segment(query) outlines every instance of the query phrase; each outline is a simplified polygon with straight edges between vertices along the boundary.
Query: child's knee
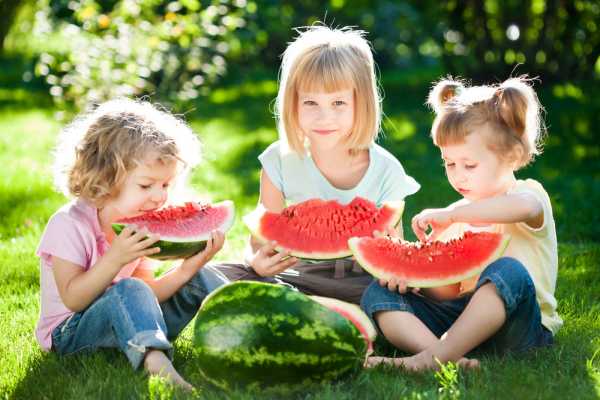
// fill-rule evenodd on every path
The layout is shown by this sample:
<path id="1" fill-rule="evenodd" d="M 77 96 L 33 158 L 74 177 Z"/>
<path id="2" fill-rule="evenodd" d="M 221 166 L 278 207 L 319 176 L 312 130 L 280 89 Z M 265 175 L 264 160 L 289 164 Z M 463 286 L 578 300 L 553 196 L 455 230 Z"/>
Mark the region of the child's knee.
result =
<path id="1" fill-rule="evenodd" d="M 138 293 L 144 295 L 144 296 L 151 295 L 153 296 L 153 292 L 149 285 L 141 279 L 137 278 L 130 277 L 121 280 L 114 285 L 113 289 L 122 296 L 128 296 L 134 293 Z"/>
<path id="2" fill-rule="evenodd" d="M 522 263 L 513 258 L 507 257 L 502 257 L 491 264 L 484 270 L 479 279 L 477 286 L 479 288 L 490 282 L 496 287 L 496 291 L 498 295 L 504 302 L 506 310 L 509 315 L 515 310 L 518 305 L 528 298 L 535 298 L 535 286 L 529 273 Z"/>
<path id="3" fill-rule="evenodd" d="M 403 295 L 399 293 L 390 291 L 385 287 L 380 286 L 378 282 L 375 279 L 365 290 L 361 299 L 361 307 L 372 321 L 376 323 L 375 315 L 383 311 L 409 311 L 410 307 L 405 300 Z"/>

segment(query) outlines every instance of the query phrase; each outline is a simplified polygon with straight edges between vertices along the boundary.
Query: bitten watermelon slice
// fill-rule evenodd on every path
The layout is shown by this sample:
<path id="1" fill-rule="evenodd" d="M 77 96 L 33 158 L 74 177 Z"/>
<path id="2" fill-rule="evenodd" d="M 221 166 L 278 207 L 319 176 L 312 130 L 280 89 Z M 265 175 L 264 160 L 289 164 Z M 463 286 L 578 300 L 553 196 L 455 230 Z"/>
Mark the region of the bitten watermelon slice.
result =
<path id="1" fill-rule="evenodd" d="M 360 369 L 366 357 L 368 346 L 364 336 L 351 321 L 306 295 L 286 286 L 252 281 L 238 281 L 220 287 L 206 297 L 196 317 L 193 339 L 193 352 L 196 364 L 205 378 L 216 386 L 228 390 L 238 387 L 294 387 L 335 379 Z"/>
<path id="2" fill-rule="evenodd" d="M 481 273 L 483 269 L 502 255 L 507 246 L 510 239 L 509 235 L 486 232 L 466 232 L 461 238 L 451 240 L 447 242 L 415 243 L 384 237 L 375 238 L 363 237 L 354 237 L 349 240 L 349 246 L 359 264 L 376 278 L 388 280 L 394 278 L 405 280 L 408 286 L 425 288 L 441 286 L 459 282 Z"/>
<path id="3" fill-rule="evenodd" d="M 384 232 L 390 227 L 396 226 L 400 219 L 404 208 L 404 201 L 384 203 L 379 209 L 373 202 L 356 196 L 348 205 L 343 205 L 334 200 L 327 201 L 319 199 L 313 199 L 290 206 L 278 213 L 267 211 L 261 206 L 245 217 L 244 221 L 254 236 L 261 241 L 265 242 L 275 240 L 278 244 L 275 250 L 280 251 L 288 250 L 292 255 L 300 258 L 320 260 L 335 259 L 350 256 L 351 252 L 348 246 L 348 238 L 355 236 L 372 236 L 375 230 Z"/>
<path id="4" fill-rule="evenodd" d="M 112 225 L 114 231 L 118 234 L 127 226 L 131 226 L 135 229 L 147 228 L 150 233 L 160 235 L 161 240 L 153 246 L 161 248 L 160 252 L 149 257 L 161 260 L 184 258 L 194 255 L 206 247 L 206 243 L 210 236 L 211 231 L 218 230 L 224 233 L 230 229 L 234 220 L 234 206 L 232 201 L 227 200 L 222 202 L 213 204 L 204 204 L 188 202 L 181 206 L 172 206 L 156 211 L 149 212 L 135 217 L 123 219 Z"/>

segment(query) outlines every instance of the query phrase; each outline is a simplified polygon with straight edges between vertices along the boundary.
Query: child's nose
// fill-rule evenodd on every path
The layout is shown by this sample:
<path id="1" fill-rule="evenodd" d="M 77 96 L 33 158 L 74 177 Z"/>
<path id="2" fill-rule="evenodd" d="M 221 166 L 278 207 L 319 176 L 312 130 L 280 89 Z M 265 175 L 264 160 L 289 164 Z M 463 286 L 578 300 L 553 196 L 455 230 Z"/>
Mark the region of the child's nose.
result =
<path id="1" fill-rule="evenodd" d="M 166 201 L 167 193 L 167 192 L 166 188 L 161 188 L 154 191 L 153 192 L 151 198 L 152 201 L 157 203 Z"/>
<path id="2" fill-rule="evenodd" d="M 325 107 L 321 107 L 319 111 L 319 120 L 324 121 L 326 121 L 330 119 L 332 115 L 332 111 Z"/>

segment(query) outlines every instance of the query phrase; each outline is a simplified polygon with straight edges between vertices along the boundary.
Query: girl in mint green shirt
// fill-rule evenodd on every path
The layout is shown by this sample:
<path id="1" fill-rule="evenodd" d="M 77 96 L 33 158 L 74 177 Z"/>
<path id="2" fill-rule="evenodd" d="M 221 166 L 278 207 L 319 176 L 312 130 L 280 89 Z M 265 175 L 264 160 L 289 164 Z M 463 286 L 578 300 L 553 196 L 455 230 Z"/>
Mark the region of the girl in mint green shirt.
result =
<path id="1" fill-rule="evenodd" d="M 399 161 L 384 149 L 374 143 L 380 128 L 381 112 L 373 59 L 369 44 L 364 38 L 364 32 L 348 28 L 332 29 L 321 25 L 307 28 L 284 51 L 276 109 L 280 139 L 267 148 L 259 157 L 262 166 L 259 203 L 268 210 L 278 213 L 289 204 L 317 198 L 348 203 L 358 195 L 379 204 L 385 201 L 401 200 L 420 189 L 418 183 L 406 174 Z M 246 257 L 246 265 L 229 264 L 221 266 L 221 270 L 231 279 L 253 279 L 290 284 L 307 293 L 327 296 L 358 303 L 363 290 L 371 280 L 370 276 L 350 260 L 312 264 L 301 264 L 286 252 L 276 253 L 274 243 L 262 244 L 251 238 Z"/>

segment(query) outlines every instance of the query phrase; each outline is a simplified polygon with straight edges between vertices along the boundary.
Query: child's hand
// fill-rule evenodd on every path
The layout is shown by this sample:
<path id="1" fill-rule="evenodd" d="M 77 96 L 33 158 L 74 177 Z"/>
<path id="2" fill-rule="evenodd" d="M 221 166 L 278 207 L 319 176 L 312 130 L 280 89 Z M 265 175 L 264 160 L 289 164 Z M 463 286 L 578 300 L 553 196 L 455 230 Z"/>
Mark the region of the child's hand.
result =
<path id="1" fill-rule="evenodd" d="M 409 290 L 413 293 L 418 293 L 420 289 L 418 288 L 408 288 L 406 281 L 393 278 L 389 279 L 391 280 L 379 279 L 378 283 L 383 287 L 387 287 L 391 291 L 395 292 L 396 291 L 401 294 L 406 294 Z"/>
<path id="2" fill-rule="evenodd" d="M 285 258 L 291 255 L 288 251 L 280 252 L 275 252 L 276 242 L 272 241 L 260 247 L 258 251 L 254 253 L 252 257 L 249 261 L 250 265 L 258 275 L 265 277 L 269 276 L 273 276 L 281 272 L 294 265 L 299 260 L 294 257 Z"/>
<path id="3" fill-rule="evenodd" d="M 453 223 L 452 215 L 451 212 L 445 209 L 426 209 L 412 218 L 412 229 L 419 240 L 423 242 L 436 240 L 445 229 Z M 427 234 L 428 227 L 431 227 L 431 232 Z"/>
<path id="4" fill-rule="evenodd" d="M 224 246 L 225 237 L 223 233 L 219 231 L 212 231 L 210 237 L 207 241 L 206 248 L 202 251 L 184 260 L 182 264 L 181 263 L 181 268 L 185 270 L 189 270 L 195 273 L 201 268 L 210 260 L 214 257 L 214 255 Z"/>
<path id="5" fill-rule="evenodd" d="M 138 258 L 155 254 L 160 252 L 160 248 L 156 247 L 150 247 L 161 238 L 157 235 L 150 235 L 146 228 L 136 231 L 130 227 L 125 227 L 121 233 L 113 239 L 110 247 L 104 256 L 117 266 L 122 267 Z"/>

